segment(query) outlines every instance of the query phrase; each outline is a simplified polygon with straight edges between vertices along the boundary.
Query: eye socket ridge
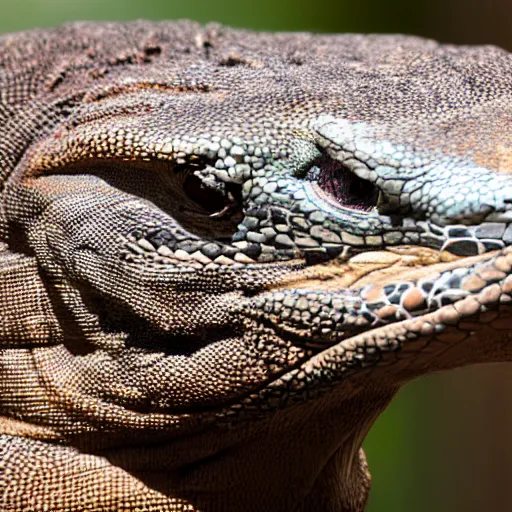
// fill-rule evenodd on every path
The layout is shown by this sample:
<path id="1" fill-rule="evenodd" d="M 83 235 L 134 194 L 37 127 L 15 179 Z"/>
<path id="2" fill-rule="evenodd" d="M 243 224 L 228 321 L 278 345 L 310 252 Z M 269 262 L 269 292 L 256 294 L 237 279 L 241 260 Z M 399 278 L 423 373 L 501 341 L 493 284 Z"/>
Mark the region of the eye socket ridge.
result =
<path id="1" fill-rule="evenodd" d="M 378 204 L 380 192 L 378 188 L 372 183 L 360 178 L 340 162 L 325 155 L 322 155 L 313 162 L 305 178 L 307 180 L 316 184 L 316 188 L 324 198 L 334 202 L 343 207 L 368 212 L 374 209 Z"/>

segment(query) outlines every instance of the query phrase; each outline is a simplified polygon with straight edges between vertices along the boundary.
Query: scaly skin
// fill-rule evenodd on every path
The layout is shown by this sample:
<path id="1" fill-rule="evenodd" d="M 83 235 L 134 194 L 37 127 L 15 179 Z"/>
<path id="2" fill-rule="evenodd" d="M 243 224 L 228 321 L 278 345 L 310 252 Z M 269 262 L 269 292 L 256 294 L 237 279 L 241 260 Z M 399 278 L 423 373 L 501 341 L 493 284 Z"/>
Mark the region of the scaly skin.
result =
<path id="1" fill-rule="evenodd" d="M 455 47 L 403 36 L 317 36 L 306 34 L 268 35 L 194 24 L 137 22 L 129 24 L 70 24 L 55 30 L 6 35 L 0 38 L 0 416 L 1 440 L 0 509 L 12 511 L 363 511 L 369 491 L 369 476 L 360 446 L 370 426 L 401 385 L 425 373 L 476 363 L 511 360 L 512 224 L 512 56 L 494 47 Z"/>

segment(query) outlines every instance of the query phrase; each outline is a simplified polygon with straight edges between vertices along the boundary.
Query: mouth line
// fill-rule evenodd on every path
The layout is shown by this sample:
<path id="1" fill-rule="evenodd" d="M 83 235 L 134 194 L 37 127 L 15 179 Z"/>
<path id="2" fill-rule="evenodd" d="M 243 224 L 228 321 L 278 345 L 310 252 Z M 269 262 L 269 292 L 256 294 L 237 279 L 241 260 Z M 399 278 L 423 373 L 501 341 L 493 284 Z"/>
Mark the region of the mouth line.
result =
<path id="1" fill-rule="evenodd" d="M 369 330 L 407 320 L 412 320 L 435 313 L 445 307 L 464 303 L 467 310 L 471 301 L 484 293 L 483 305 L 489 300 L 484 291 L 493 287 L 493 291 L 487 293 L 496 294 L 496 290 L 507 295 L 512 287 L 512 247 L 497 253 L 440 264 L 433 268 L 426 266 L 420 269 L 385 265 L 373 268 L 368 264 L 369 270 L 356 275 L 353 282 L 344 282 L 344 276 L 340 274 L 338 291 L 336 291 L 336 278 L 323 289 L 322 285 L 299 287 L 278 288 L 258 296 L 251 316 L 269 322 L 274 330 L 283 335 L 292 335 L 302 347 L 314 349 L 334 344 Z M 351 272 L 350 261 L 345 271 Z"/>
<path id="2" fill-rule="evenodd" d="M 490 327 L 504 333 L 510 330 L 510 318 L 506 321 L 500 321 L 503 306 L 509 306 L 512 301 L 512 276 L 510 272 L 512 264 L 512 250 L 500 257 L 501 261 L 495 260 L 495 270 L 503 272 L 508 265 L 508 274 L 500 283 L 490 281 L 478 292 L 472 293 L 450 304 L 442 305 L 436 310 L 395 322 L 376 326 L 342 339 L 318 352 L 266 385 L 259 399 L 263 401 L 268 399 L 266 395 L 279 394 L 285 387 L 287 399 L 293 403 L 293 394 L 300 395 L 303 389 L 316 389 L 320 393 L 322 386 L 326 390 L 339 383 L 354 371 L 375 369 L 390 352 L 396 354 L 390 364 L 394 364 L 408 356 L 400 356 L 401 350 L 410 346 L 414 351 L 414 343 L 423 337 L 424 341 L 417 350 L 435 341 L 441 345 L 438 350 L 429 353 L 429 357 L 438 358 L 444 353 L 451 350 L 462 343 L 479 328 L 484 329 Z M 488 315 L 484 322 L 480 321 L 480 315 Z M 287 405 L 281 402 L 280 407 Z"/>

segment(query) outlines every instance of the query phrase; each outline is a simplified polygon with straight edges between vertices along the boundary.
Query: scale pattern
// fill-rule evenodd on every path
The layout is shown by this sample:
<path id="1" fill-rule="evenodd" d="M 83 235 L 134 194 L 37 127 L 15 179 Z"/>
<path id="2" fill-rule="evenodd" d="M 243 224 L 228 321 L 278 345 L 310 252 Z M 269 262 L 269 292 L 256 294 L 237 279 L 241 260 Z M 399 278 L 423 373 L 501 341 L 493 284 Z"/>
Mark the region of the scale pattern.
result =
<path id="1" fill-rule="evenodd" d="M 496 47 L 456 47 L 407 36 L 263 34 L 189 22 L 73 23 L 55 29 L 3 35 L 0 41 L 0 509 L 10 511 L 321 511 L 363 512 L 371 481 L 360 444 L 371 425 L 402 384 L 423 374 L 475 363 L 511 360 L 512 240 L 512 56 Z"/>

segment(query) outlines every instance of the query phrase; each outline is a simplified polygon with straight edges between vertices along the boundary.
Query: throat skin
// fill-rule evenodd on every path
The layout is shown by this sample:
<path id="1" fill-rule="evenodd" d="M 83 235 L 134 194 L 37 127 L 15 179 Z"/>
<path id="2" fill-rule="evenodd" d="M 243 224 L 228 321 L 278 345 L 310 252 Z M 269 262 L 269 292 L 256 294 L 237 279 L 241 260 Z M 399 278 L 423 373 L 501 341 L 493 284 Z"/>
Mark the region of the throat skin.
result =
<path id="1" fill-rule="evenodd" d="M 156 503 L 164 510 L 225 511 L 249 510 L 290 511 L 326 510 L 340 512 L 363 512 L 368 499 L 371 479 L 361 443 L 374 420 L 387 405 L 397 389 L 357 391 L 350 400 L 341 388 L 329 396 L 293 411 L 288 410 L 277 413 L 270 422 L 265 421 L 236 428 L 229 436 L 229 444 L 217 441 L 219 437 L 227 438 L 222 431 L 213 431 L 172 442 L 162 440 L 152 444 L 135 444 L 103 450 L 100 454 L 81 461 L 80 451 L 69 452 L 67 448 L 57 448 L 54 454 L 45 454 L 40 461 L 53 461 L 57 474 L 67 484 L 60 497 L 63 503 L 70 502 L 75 494 L 72 487 L 82 480 L 87 466 L 103 478 L 97 489 L 111 489 L 117 508 L 129 507 L 134 503 L 143 508 Z M 30 471 L 33 480 L 17 486 L 16 492 L 28 492 L 34 482 L 44 489 L 47 483 L 43 475 Z M 100 495 L 95 498 L 84 491 L 84 497 L 93 501 L 92 510 L 101 510 L 112 502 L 112 497 Z M 186 453 L 202 457 L 176 468 L 176 462 Z M 19 443 L 18 449 L 37 449 L 38 442 Z M 25 503 L 43 507 L 42 503 L 26 498 Z"/>

